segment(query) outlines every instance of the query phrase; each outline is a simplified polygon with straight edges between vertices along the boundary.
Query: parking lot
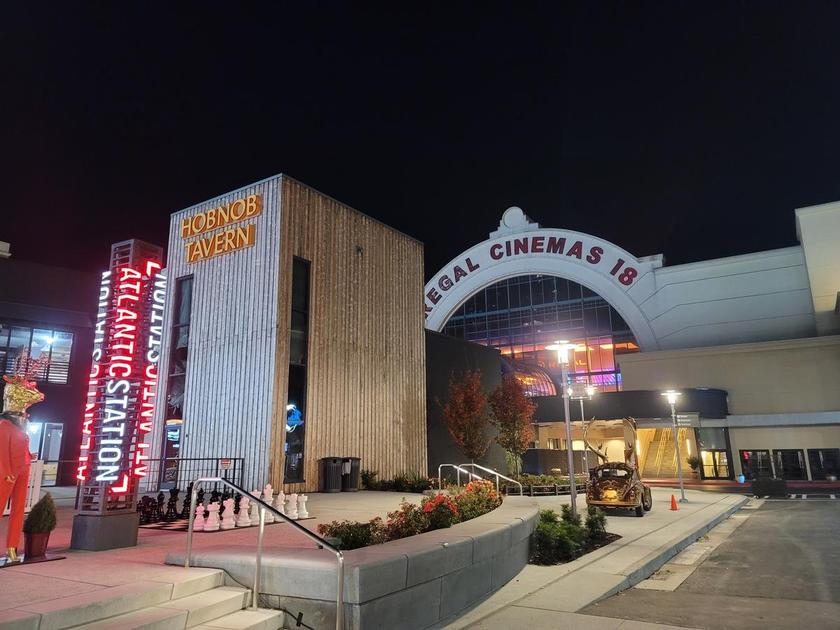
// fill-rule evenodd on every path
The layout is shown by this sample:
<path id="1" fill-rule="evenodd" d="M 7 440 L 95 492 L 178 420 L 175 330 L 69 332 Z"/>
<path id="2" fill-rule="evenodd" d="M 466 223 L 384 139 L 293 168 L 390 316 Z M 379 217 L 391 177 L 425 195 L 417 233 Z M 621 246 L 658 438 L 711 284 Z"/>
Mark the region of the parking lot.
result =
<path id="1" fill-rule="evenodd" d="M 733 517 L 746 519 L 705 556 L 701 549 L 686 550 L 684 559 L 675 558 L 674 573 L 688 566 L 684 581 L 672 588 L 643 584 L 590 606 L 580 612 L 589 615 L 653 622 L 691 628 L 747 630 L 757 629 L 801 629 L 816 630 L 840 628 L 840 501 L 828 499 L 767 500 L 755 509 Z M 691 566 L 691 552 L 698 556 L 696 566 Z M 660 577 L 665 583 L 670 576 Z"/>

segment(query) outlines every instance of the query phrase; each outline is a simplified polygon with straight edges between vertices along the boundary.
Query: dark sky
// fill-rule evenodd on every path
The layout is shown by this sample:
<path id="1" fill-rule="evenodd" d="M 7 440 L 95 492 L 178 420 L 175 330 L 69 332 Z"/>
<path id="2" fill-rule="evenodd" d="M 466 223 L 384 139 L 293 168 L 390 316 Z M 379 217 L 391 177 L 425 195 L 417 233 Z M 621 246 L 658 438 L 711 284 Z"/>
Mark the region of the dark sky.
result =
<path id="1" fill-rule="evenodd" d="M 106 265 L 110 242 L 135 237 L 165 244 L 168 213 L 282 171 L 425 242 L 427 277 L 461 251 L 485 238 L 507 206 L 518 205 L 544 226 L 575 229 L 606 238 L 640 256 L 661 253 L 673 264 L 796 244 L 793 208 L 840 199 L 840 2 L 673 2 L 507 3 L 296 3 L 26 2 L 4 5 L 0 33 L 0 184 L 0 240 L 10 241 L 16 258 L 93 270 Z"/>

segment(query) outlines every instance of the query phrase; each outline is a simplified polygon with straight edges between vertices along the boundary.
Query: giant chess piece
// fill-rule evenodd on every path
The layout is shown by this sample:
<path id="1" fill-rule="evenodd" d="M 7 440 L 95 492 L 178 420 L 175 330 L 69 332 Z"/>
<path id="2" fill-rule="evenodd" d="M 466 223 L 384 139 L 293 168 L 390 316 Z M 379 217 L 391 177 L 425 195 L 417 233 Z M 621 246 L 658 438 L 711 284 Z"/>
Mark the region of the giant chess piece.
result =
<path id="1" fill-rule="evenodd" d="M 248 527 L 252 525 L 249 513 L 249 506 L 250 500 L 245 496 L 240 498 L 239 511 L 236 520 L 236 527 Z"/>
<path id="2" fill-rule="evenodd" d="M 273 496 L 273 489 L 271 484 L 267 484 L 264 489 L 263 494 L 263 500 L 267 505 L 272 505 L 274 499 Z M 267 524 L 273 523 L 275 520 L 274 514 L 269 510 L 265 510 L 265 517 L 264 522 Z"/>
<path id="3" fill-rule="evenodd" d="M 308 499 L 308 496 L 304 494 L 300 494 L 298 497 L 298 518 L 304 519 L 309 517 L 306 507 L 306 503 Z"/>
<path id="4" fill-rule="evenodd" d="M 223 516 L 220 527 L 223 530 L 227 530 L 234 529 L 236 525 L 234 517 L 234 498 L 226 498 L 223 503 Z"/>
<path id="5" fill-rule="evenodd" d="M 203 504 L 199 503 L 197 506 L 194 518 L 193 525 L 193 531 L 204 531 L 205 523 L 205 509 Z"/>
<path id="6" fill-rule="evenodd" d="M 164 492 L 160 491 L 157 496 L 157 516 L 156 521 L 164 520 L 164 507 L 165 497 Z"/>
<path id="7" fill-rule="evenodd" d="M 281 490 L 278 494 L 274 505 L 278 512 L 285 515 L 285 502 L 286 498 L 285 494 Z"/>
<path id="8" fill-rule="evenodd" d="M 216 531 L 220 530 L 219 513 L 220 506 L 219 503 L 214 502 L 209 505 L 207 509 L 208 511 L 208 515 L 204 525 L 204 531 Z"/>
<path id="9" fill-rule="evenodd" d="M 289 495 L 288 506 L 285 513 L 291 519 L 296 520 L 298 517 L 298 495 L 294 493 Z"/>
<path id="10" fill-rule="evenodd" d="M 184 499 L 180 518 L 184 519 L 188 519 L 190 510 L 191 501 L 193 486 L 194 484 L 191 482 L 188 486 Z"/>
<path id="11" fill-rule="evenodd" d="M 180 490 L 176 488 L 169 489 L 170 497 L 167 503 L 167 508 L 164 520 L 170 522 L 177 520 L 179 517 L 177 507 L 177 501 Z"/>
<path id="12" fill-rule="evenodd" d="M 259 525 L 259 506 L 258 501 L 253 501 L 250 505 L 250 519 L 251 525 Z M 255 490 L 251 492 L 252 496 L 257 499 L 260 497 L 260 490 Z"/>

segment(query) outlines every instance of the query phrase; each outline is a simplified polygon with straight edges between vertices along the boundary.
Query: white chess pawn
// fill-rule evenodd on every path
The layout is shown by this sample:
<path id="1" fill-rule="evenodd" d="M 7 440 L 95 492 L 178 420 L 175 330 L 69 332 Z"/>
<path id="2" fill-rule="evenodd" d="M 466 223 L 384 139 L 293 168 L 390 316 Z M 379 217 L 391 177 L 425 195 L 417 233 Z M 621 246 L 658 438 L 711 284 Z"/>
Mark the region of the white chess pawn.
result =
<path id="1" fill-rule="evenodd" d="M 224 510 L 220 527 L 223 530 L 235 529 L 234 506 L 234 498 L 229 498 L 223 501 Z"/>
<path id="2" fill-rule="evenodd" d="M 193 531 L 203 531 L 205 526 L 205 519 L 204 514 L 205 510 L 203 504 L 199 503 L 196 509 L 193 524 Z"/>
<path id="3" fill-rule="evenodd" d="M 284 492 L 280 491 L 277 496 L 274 506 L 281 514 L 285 514 L 285 502 L 286 498 Z"/>
<path id="4" fill-rule="evenodd" d="M 250 502 L 250 512 L 249 516 L 251 525 L 254 526 L 259 525 L 259 505 L 257 501 Z M 251 493 L 255 498 L 259 498 L 260 494 L 259 490 L 256 490 Z"/>
<path id="5" fill-rule="evenodd" d="M 204 531 L 218 531 L 220 528 L 219 516 L 218 514 L 220 506 L 218 502 L 211 502 L 208 507 L 208 515 L 204 527 Z"/>
<path id="6" fill-rule="evenodd" d="M 304 494 L 300 494 L 298 497 L 298 516 L 301 520 L 309 517 L 306 507 L 306 503 L 308 499 L 308 496 Z"/>
<path id="7" fill-rule="evenodd" d="M 244 496 L 240 500 L 239 511 L 236 517 L 236 527 L 247 527 L 251 526 L 251 522 L 249 514 L 249 508 L 250 500 Z"/>
<path id="8" fill-rule="evenodd" d="M 285 512 L 287 516 L 291 519 L 298 519 L 298 510 L 297 505 L 298 495 L 293 493 L 294 494 L 289 495 L 288 506 Z"/>
<path id="9" fill-rule="evenodd" d="M 273 493 L 273 489 L 270 483 L 266 485 L 263 491 L 263 501 L 269 505 L 273 505 L 274 500 Z M 275 519 L 273 512 L 266 510 L 265 513 L 265 518 L 264 522 L 267 524 L 273 523 Z"/>

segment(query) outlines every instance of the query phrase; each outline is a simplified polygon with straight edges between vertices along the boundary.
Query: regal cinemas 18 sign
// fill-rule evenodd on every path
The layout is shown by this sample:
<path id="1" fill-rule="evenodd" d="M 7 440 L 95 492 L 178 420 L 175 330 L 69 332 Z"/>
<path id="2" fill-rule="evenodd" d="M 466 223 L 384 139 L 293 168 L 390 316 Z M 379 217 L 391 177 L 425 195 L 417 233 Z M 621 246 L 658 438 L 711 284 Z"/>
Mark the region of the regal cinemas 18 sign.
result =
<path id="1" fill-rule="evenodd" d="M 77 479 L 87 485 L 104 484 L 112 494 L 127 494 L 135 488 L 137 479 L 148 474 L 149 441 L 158 386 L 163 317 L 166 294 L 166 277 L 161 271 L 161 261 L 149 260 L 137 265 L 120 266 L 103 273 L 100 285 L 93 354 L 85 408 Z"/>
<path id="2" fill-rule="evenodd" d="M 262 211 L 262 195 L 249 195 L 243 198 L 182 218 L 180 229 L 181 237 L 185 242 L 186 263 L 194 263 L 253 246 L 256 240 L 256 224 L 236 225 L 260 215 Z"/>

